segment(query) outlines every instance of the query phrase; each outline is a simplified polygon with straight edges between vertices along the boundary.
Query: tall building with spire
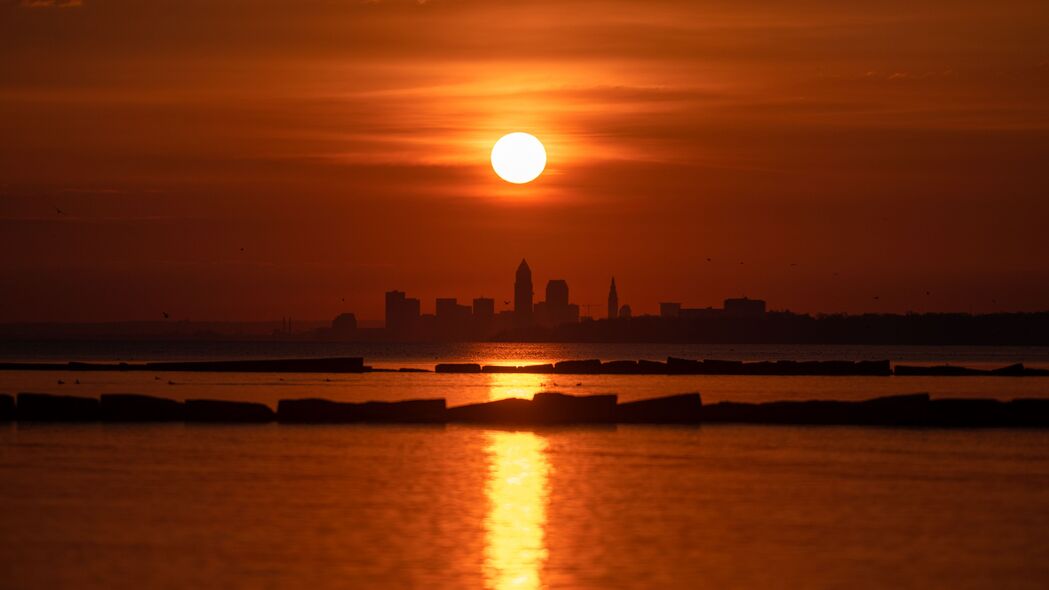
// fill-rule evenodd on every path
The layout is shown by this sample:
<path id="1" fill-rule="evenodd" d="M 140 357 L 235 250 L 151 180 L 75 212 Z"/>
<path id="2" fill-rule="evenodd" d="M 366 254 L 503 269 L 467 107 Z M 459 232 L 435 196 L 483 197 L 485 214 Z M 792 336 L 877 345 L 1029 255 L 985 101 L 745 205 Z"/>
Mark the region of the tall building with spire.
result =
<path id="1" fill-rule="evenodd" d="M 515 321 L 518 327 L 526 327 L 532 325 L 533 305 L 533 288 L 531 271 L 527 263 L 523 258 L 516 272 L 516 276 L 514 294 L 514 307 Z"/>
<path id="2" fill-rule="evenodd" d="M 608 319 L 616 319 L 619 313 L 618 298 L 614 276 L 612 278 L 608 298 Z"/>

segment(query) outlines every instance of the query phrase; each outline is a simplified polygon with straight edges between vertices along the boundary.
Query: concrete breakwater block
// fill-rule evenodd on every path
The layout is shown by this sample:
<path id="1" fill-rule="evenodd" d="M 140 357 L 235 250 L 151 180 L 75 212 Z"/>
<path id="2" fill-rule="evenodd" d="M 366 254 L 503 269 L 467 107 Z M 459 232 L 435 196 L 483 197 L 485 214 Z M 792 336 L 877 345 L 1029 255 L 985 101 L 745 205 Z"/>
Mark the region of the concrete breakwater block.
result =
<path id="1" fill-rule="evenodd" d="M 100 412 L 101 420 L 107 422 L 160 422 L 183 421 L 185 417 L 185 407 L 183 403 L 170 399 L 137 394 L 121 394 L 102 394 L 100 398 Z"/>
<path id="2" fill-rule="evenodd" d="M 450 408 L 447 410 L 448 422 L 479 423 L 517 425 L 539 425 L 615 423 L 617 395 L 572 396 L 559 393 L 538 393 L 530 400 L 514 398 Z"/>
<path id="3" fill-rule="evenodd" d="M 496 373 L 494 374 L 505 373 L 511 374 L 520 373 L 547 374 L 554 373 L 554 364 L 541 364 L 539 365 L 511 366 L 495 365 L 487 365 L 482 368 L 482 373 Z"/>
<path id="4" fill-rule="evenodd" d="M 1049 399 L 1041 398 L 1019 398 L 1013 400 L 1008 403 L 1009 411 L 1015 425 L 1027 427 L 1045 427 L 1049 426 Z"/>
<path id="5" fill-rule="evenodd" d="M 19 393 L 17 397 L 16 415 L 19 421 L 65 422 L 87 422 L 99 420 L 99 401 L 95 398 L 37 393 Z"/>
<path id="6" fill-rule="evenodd" d="M 482 370 L 480 364 L 474 363 L 443 363 L 436 365 L 435 372 L 440 373 L 481 373 Z"/>
<path id="7" fill-rule="evenodd" d="M 894 374 L 898 376 L 984 376 L 1025 377 L 1049 376 L 1049 369 L 1045 369 L 1026 367 L 1021 363 L 1017 363 L 993 369 L 979 369 L 961 366 L 949 365 L 921 366 L 897 365 L 894 370 Z"/>
<path id="8" fill-rule="evenodd" d="M 573 360 L 561 361 L 554 364 L 554 373 L 565 374 L 600 374 L 602 371 L 602 362 L 598 359 L 589 359 L 585 360 Z"/>
<path id="9" fill-rule="evenodd" d="M 965 427 L 980 427 L 1011 426 L 1015 421 L 1008 404 L 994 399 L 974 398 L 947 398 L 943 399 L 934 399 L 930 402 L 927 425 L 934 426 Z"/>
<path id="10" fill-rule="evenodd" d="M 322 399 L 302 399 L 280 400 L 277 409 L 277 420 L 282 423 L 444 423 L 446 419 L 446 403 L 444 399 L 425 399 L 390 402 L 367 402 L 361 403 L 339 402 Z"/>
<path id="11" fill-rule="evenodd" d="M 326 358 L 276 359 L 186 362 L 150 362 L 141 366 L 146 370 L 161 371 L 230 372 L 325 373 L 361 373 L 367 370 L 362 357 L 332 357 Z"/>
<path id="12" fill-rule="evenodd" d="M 638 374 L 640 370 L 638 361 L 628 360 L 617 360 L 615 361 L 603 362 L 600 366 L 600 372 L 604 374 Z"/>
<path id="13" fill-rule="evenodd" d="M 683 394 L 617 404 L 616 410 L 616 421 L 620 423 L 675 424 L 697 424 L 701 422 L 702 406 L 700 393 L 687 393 Z"/>
<path id="14" fill-rule="evenodd" d="M 267 406 L 261 403 L 228 401 L 222 400 L 193 399 L 185 401 L 185 422 L 215 423 L 262 423 L 275 421 L 275 413 Z"/>
<path id="15" fill-rule="evenodd" d="M 892 374 L 891 365 L 888 360 L 844 361 L 793 361 L 789 360 L 753 362 L 711 359 L 697 360 L 668 357 L 665 371 L 670 374 L 728 375 L 815 376 L 888 376 Z"/>
<path id="16" fill-rule="evenodd" d="M 6 422 L 15 420 L 15 398 L 9 394 L 0 394 L 0 422 Z"/>
<path id="17" fill-rule="evenodd" d="M 909 394 L 876 398 L 857 402 L 824 400 L 780 401 L 761 403 L 720 402 L 702 407 L 702 421 L 712 423 L 734 423 L 824 425 L 918 425 L 928 423 L 930 402 L 928 394 Z"/>

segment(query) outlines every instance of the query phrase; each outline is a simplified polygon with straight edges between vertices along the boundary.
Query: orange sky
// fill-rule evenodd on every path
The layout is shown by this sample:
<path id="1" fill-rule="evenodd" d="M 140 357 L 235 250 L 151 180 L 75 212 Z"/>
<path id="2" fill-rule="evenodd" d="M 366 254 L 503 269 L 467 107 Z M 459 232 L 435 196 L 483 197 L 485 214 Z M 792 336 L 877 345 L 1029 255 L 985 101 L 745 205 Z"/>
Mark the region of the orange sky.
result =
<path id="1" fill-rule="evenodd" d="M 0 321 L 157 319 L 162 309 L 181 319 L 327 318 L 345 309 L 365 319 L 381 318 L 383 291 L 397 287 L 423 299 L 426 312 L 438 296 L 511 298 L 515 265 L 527 256 L 540 294 L 548 278 L 567 278 L 575 303 L 603 304 L 610 274 L 635 313 L 654 312 L 662 299 L 703 307 L 743 293 L 795 311 L 982 311 L 1049 309 L 1049 4 L 1041 0 L 920 2 L 893 0 L 842 2 L 499 0 L 363 1 L 44 0 L 0 3 Z M 487 154 L 498 136 L 518 129 L 537 135 L 550 153 L 547 170 L 536 182 L 518 187 L 503 182 L 491 172 Z"/>

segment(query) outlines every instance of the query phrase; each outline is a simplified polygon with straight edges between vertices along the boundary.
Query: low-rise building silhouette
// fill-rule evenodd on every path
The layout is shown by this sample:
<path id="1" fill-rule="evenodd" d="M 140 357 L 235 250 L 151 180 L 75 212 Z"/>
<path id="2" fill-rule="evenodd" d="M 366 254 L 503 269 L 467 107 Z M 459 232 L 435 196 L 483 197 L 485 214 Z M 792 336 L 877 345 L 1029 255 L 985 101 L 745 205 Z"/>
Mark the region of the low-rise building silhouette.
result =
<path id="1" fill-rule="evenodd" d="M 766 301 L 758 299 L 750 299 L 746 297 L 740 298 L 730 298 L 724 300 L 724 308 L 725 314 L 731 317 L 762 317 L 766 312 Z"/>
<path id="2" fill-rule="evenodd" d="M 415 298 L 407 298 L 405 292 L 394 290 L 386 293 L 385 304 L 385 326 L 388 334 L 401 337 L 412 335 L 418 324 L 420 317 L 420 300 Z"/>

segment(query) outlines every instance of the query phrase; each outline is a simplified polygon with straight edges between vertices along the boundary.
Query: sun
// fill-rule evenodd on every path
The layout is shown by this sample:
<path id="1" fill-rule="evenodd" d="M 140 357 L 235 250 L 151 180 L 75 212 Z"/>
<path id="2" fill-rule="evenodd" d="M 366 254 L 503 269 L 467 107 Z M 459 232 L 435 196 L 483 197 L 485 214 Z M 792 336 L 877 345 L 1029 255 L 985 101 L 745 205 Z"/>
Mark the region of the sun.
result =
<path id="1" fill-rule="evenodd" d="M 547 158 L 544 146 L 537 138 L 530 134 L 522 132 L 515 132 L 506 135 L 499 139 L 492 148 L 491 157 L 493 169 L 500 178 L 514 184 L 522 184 L 530 182 L 537 178 L 545 168 Z"/>

